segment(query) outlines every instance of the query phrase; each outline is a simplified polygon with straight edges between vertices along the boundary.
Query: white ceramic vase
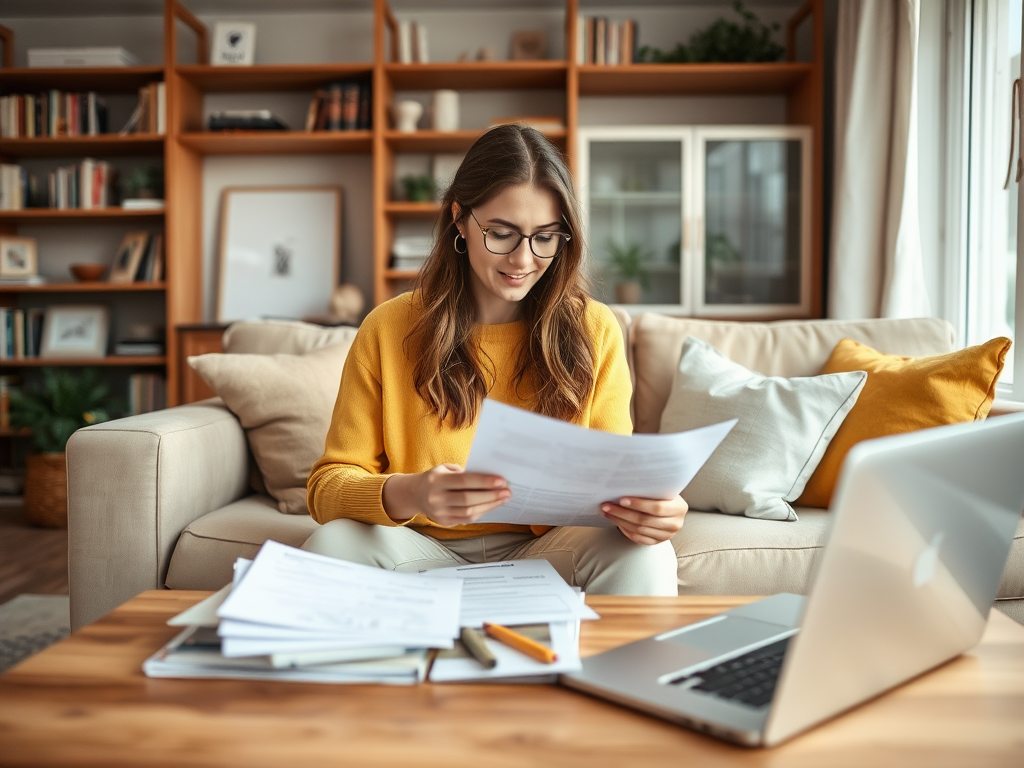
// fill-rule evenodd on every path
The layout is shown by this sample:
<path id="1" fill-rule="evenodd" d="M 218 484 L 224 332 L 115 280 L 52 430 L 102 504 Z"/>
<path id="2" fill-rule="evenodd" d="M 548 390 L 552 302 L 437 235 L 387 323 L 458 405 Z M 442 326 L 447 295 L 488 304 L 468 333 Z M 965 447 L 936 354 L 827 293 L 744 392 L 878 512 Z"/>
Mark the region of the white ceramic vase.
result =
<path id="1" fill-rule="evenodd" d="M 405 100 L 395 103 L 393 110 L 393 115 L 396 128 L 399 132 L 412 133 L 416 131 L 419 120 L 423 112 L 423 107 L 419 102 L 411 100 Z"/>
<path id="2" fill-rule="evenodd" d="M 434 131 L 452 132 L 459 130 L 459 96 L 458 91 L 443 89 L 434 91 L 432 101 L 432 121 Z"/>

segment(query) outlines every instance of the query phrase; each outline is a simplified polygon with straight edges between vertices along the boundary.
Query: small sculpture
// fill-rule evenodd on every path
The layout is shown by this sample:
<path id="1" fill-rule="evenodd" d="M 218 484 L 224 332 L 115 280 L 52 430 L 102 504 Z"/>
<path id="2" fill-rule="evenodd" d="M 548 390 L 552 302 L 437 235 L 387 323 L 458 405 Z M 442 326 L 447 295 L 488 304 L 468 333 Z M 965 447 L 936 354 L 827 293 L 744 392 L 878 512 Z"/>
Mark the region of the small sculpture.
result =
<path id="1" fill-rule="evenodd" d="M 359 287 L 349 282 L 336 287 L 332 293 L 326 314 L 305 317 L 302 321 L 327 326 L 349 325 L 357 326 L 360 322 L 365 304 L 365 299 Z"/>

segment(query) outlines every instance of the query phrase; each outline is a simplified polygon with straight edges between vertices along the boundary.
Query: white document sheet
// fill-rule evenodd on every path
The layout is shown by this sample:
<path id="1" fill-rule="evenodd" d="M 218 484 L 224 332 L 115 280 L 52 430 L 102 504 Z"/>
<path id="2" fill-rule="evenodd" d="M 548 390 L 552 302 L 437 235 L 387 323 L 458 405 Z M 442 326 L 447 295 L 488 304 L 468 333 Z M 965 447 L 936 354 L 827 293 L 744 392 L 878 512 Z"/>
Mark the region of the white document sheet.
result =
<path id="1" fill-rule="evenodd" d="M 481 627 L 484 622 L 507 625 L 533 624 L 596 619 L 600 616 L 582 601 L 578 592 L 568 585 L 549 562 L 543 558 L 475 564 L 424 571 L 424 575 L 461 579 L 463 583 L 461 608 L 459 619 L 460 626 Z"/>
<path id="2" fill-rule="evenodd" d="M 357 640 L 363 646 L 376 643 L 412 647 L 430 647 L 432 641 L 438 640 L 449 646 L 458 633 L 462 582 L 431 578 L 418 574 L 400 573 L 330 558 L 268 540 L 246 573 L 217 611 L 219 618 L 278 627 L 309 630 L 316 641 L 333 632 L 342 644 Z"/>
<path id="3" fill-rule="evenodd" d="M 465 470 L 504 476 L 513 495 L 506 503 L 480 517 L 478 522 L 496 522 L 532 525 L 612 527 L 612 523 L 600 514 L 600 504 L 627 496 L 670 500 L 684 489 L 735 424 L 735 419 L 683 433 L 619 435 L 588 429 L 486 399 L 483 405 Z"/>

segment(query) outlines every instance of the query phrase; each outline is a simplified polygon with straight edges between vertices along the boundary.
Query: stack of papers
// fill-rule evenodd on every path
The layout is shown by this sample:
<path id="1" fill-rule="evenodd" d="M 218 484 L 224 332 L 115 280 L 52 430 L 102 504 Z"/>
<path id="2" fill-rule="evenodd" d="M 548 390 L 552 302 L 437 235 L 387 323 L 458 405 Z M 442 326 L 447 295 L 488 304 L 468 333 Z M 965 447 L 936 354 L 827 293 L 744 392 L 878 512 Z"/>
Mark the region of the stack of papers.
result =
<path id="1" fill-rule="evenodd" d="M 330 682 L 371 682 L 412 684 L 425 678 L 429 648 L 451 648 L 458 634 L 462 583 L 458 580 L 438 579 L 423 575 L 398 573 L 330 558 L 268 541 L 253 561 L 238 560 L 233 583 L 169 622 L 187 628 L 144 664 L 144 672 L 151 677 L 232 677 Z"/>
<path id="2" fill-rule="evenodd" d="M 600 618 L 544 559 L 476 564 L 409 574 L 346 562 L 267 541 L 253 561 L 238 559 L 232 584 L 167 622 L 184 630 L 143 664 L 145 673 L 152 677 L 246 678 L 316 682 L 414 684 L 426 678 L 440 682 L 502 678 L 538 682 L 553 681 L 556 674 L 581 668 L 578 645 L 580 620 Z M 484 640 L 498 662 L 488 670 L 457 641 L 461 627 L 480 628 L 485 622 L 504 625 L 550 648 L 559 657 L 552 663 L 543 663 L 495 640 Z"/>

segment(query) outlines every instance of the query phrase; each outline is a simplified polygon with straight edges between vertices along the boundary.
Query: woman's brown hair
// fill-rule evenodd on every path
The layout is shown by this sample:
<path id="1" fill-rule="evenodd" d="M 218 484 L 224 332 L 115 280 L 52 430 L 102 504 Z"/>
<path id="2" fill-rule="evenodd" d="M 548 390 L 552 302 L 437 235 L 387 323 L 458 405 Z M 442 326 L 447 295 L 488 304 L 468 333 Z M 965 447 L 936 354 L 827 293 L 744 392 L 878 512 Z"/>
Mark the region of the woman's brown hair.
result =
<path id="1" fill-rule="evenodd" d="M 581 272 L 584 249 L 579 212 L 570 174 L 559 150 L 537 131 L 520 125 L 503 125 L 485 132 L 470 149 L 443 198 L 435 231 L 438 237 L 415 285 L 423 311 L 406 340 L 406 351 L 415 362 L 414 387 L 439 419 L 459 428 L 472 425 L 488 388 L 473 340 L 477 309 L 470 285 L 470 266 L 467 254 L 456 252 L 453 203 L 457 203 L 463 219 L 472 208 L 484 205 L 507 187 L 528 183 L 551 192 L 558 200 L 569 241 L 520 304 L 520 318 L 527 326 L 527 342 L 521 350 L 513 380 L 518 388 L 527 380 L 535 391 L 534 411 L 567 421 L 579 421 L 594 380 L 594 349 L 585 324 L 585 308 L 588 297 Z"/>

